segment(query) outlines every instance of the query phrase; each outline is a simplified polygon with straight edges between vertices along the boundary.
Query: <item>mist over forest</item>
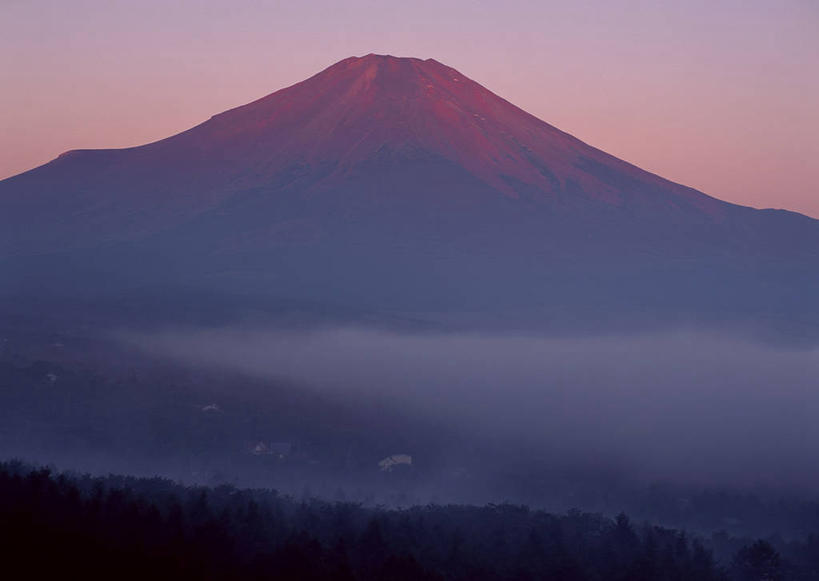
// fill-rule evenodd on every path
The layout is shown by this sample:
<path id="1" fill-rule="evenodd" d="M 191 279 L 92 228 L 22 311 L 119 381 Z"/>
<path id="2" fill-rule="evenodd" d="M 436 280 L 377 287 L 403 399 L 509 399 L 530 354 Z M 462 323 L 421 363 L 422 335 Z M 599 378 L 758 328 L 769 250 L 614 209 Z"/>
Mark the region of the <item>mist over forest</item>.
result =
<path id="1" fill-rule="evenodd" d="M 183 526 L 170 554 L 199 554 L 206 569 L 229 566 L 303 572 L 313 567 L 335 567 L 334 534 L 344 538 L 352 565 L 364 578 L 376 526 L 398 562 L 376 558 L 379 567 L 420 570 L 451 571 L 434 556 L 458 543 L 459 525 L 426 546 L 412 548 L 399 531 L 429 523 L 475 519 L 465 543 L 484 560 L 473 578 L 507 578 L 513 562 L 530 567 L 563 567 L 548 547 L 521 554 L 538 537 L 562 547 L 567 531 L 587 531 L 566 545 L 575 567 L 629 570 L 682 568 L 690 578 L 738 579 L 772 562 L 793 579 L 812 579 L 814 531 L 819 529 L 817 432 L 819 349 L 794 342 L 764 342 L 733 333 L 684 329 L 599 336 L 409 330 L 361 324 L 354 326 L 185 326 L 16 334 L 4 337 L 0 354 L 0 454 L 69 472 L 27 473 L 30 468 L 5 464 L 5 486 L 18 495 L 37 482 L 53 510 L 35 512 L 42 525 L 19 525 L 32 535 L 43 525 L 72 540 L 78 520 L 55 525 L 63 511 L 83 511 L 66 491 L 79 485 L 80 503 L 99 503 L 86 473 L 94 474 L 107 510 L 128 510 L 114 530 L 141 536 L 146 527 Z M 249 561 L 246 531 L 254 509 L 237 503 L 259 504 L 284 533 L 264 532 L 273 561 Z M 615 562 L 582 557 L 590 538 L 619 546 Z M 681 538 L 692 544 L 670 562 L 651 566 L 655 542 L 680 548 Z M 236 550 L 212 562 L 208 543 L 235 542 Z M 196 527 L 208 525 L 224 540 L 202 540 Z M 354 528 L 339 528 L 335 513 L 356 518 Z M 174 525 L 175 503 L 181 501 L 187 524 Z M 137 517 L 148 505 L 171 525 L 154 524 L 152 513 Z M 11 498 L 0 509 L 23 522 Z M 129 555 L 134 547 L 119 544 L 116 532 L 111 549 Z M 513 543 L 508 553 L 495 544 L 497 534 Z M 384 465 L 385 458 L 412 458 L 409 464 Z M 528 561 L 544 550 L 550 557 L 540 566 Z M 112 472 L 152 478 L 140 481 L 107 475 Z M 317 566 L 299 555 L 325 555 Z M 531 527 L 533 537 L 523 541 L 519 527 Z M 165 568 L 188 567 L 163 561 Z"/>
<path id="2" fill-rule="evenodd" d="M 819 369 L 819 349 L 768 344 L 712 332 L 685 331 L 601 337 L 561 338 L 515 335 L 401 333 L 360 327 L 295 331 L 244 329 L 175 330 L 143 335 L 122 335 L 146 352 L 194 365 L 225 368 L 260 377 L 284 379 L 336 396 L 361 400 L 377 400 L 456 429 L 477 439 L 502 441 L 513 458 L 518 450 L 534 451 L 537 462 L 620 471 L 637 480 L 797 491 L 813 491 L 819 482 L 819 467 L 810 459 L 819 454 L 819 393 L 815 390 Z"/>

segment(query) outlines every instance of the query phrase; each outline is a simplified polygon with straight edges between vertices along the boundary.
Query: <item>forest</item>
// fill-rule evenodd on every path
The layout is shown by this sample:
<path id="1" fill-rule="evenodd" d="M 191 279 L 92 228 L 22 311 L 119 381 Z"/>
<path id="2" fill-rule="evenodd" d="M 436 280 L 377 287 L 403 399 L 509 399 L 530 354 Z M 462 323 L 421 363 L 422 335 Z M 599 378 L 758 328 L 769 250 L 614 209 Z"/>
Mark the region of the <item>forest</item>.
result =
<path id="1" fill-rule="evenodd" d="M 739 581 L 816 579 L 819 574 L 819 536 L 793 541 L 733 538 L 723 534 L 704 539 L 681 531 L 633 521 L 623 513 L 613 518 L 574 510 L 558 515 L 510 504 L 478 506 L 431 505 L 402 509 L 364 506 L 357 503 L 290 497 L 271 490 L 240 489 L 227 485 L 215 487 L 187 487 L 165 479 L 71 474 L 11 461 L 0 465 L 0 543 L 5 571 L 32 578 L 59 577 L 142 579 L 149 575 L 180 579 L 293 579 L 468 580 L 494 579 Z M 716 559 L 714 543 L 718 552 L 732 551 L 727 558 Z"/>

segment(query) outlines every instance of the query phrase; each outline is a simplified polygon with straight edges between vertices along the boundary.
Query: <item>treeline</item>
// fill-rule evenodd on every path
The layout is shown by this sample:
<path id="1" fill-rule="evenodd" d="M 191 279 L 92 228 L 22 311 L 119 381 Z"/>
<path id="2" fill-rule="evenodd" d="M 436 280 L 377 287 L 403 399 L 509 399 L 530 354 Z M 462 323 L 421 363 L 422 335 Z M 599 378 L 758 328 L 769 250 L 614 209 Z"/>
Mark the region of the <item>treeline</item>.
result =
<path id="1" fill-rule="evenodd" d="M 681 532 L 649 525 L 635 526 L 624 514 L 614 519 L 576 511 L 560 516 L 513 505 L 465 506 L 428 506 L 402 510 L 367 508 L 357 504 L 293 499 L 271 491 L 241 490 L 228 486 L 214 488 L 184 487 L 163 479 L 71 476 L 14 463 L 0 464 L 0 549 L 7 578 L 106 578 L 285 579 L 478 580 L 485 579 L 624 580 L 676 580 L 817 579 L 816 570 L 786 561 L 768 542 L 760 541 L 738 549 L 734 562 L 720 568 L 703 543 Z"/>

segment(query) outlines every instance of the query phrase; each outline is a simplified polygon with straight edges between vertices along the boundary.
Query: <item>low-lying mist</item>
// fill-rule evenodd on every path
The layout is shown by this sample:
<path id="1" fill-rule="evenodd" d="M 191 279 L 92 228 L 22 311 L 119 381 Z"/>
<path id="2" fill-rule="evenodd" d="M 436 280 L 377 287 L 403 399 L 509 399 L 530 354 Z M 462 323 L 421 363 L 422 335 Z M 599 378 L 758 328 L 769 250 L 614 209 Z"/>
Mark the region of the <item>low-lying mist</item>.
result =
<path id="1" fill-rule="evenodd" d="M 616 337 L 559 339 L 528 336 L 449 334 L 405 334 L 357 328 L 292 331 L 235 329 L 180 329 L 148 334 L 122 334 L 122 338 L 151 354 L 205 367 L 216 366 L 268 378 L 284 378 L 355 402 L 376 399 L 429 420 L 443 423 L 480 442 L 494 442 L 511 460 L 592 470 L 610 467 L 642 482 L 662 481 L 706 486 L 761 487 L 808 493 L 817 490 L 819 483 L 819 350 L 786 350 L 713 333 L 687 332 Z"/>

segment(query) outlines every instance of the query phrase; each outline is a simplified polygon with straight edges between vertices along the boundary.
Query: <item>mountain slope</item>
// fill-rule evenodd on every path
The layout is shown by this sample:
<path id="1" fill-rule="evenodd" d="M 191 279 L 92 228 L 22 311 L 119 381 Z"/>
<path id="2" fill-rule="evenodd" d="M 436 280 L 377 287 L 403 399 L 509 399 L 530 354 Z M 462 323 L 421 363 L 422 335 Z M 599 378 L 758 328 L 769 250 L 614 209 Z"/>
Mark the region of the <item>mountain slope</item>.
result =
<path id="1" fill-rule="evenodd" d="M 819 222 L 791 212 L 754 210 L 721 201 L 649 173 L 587 145 L 528 114 L 452 69 L 435 61 L 370 55 L 343 60 L 305 81 L 219 115 L 181 134 L 145 146 L 119 150 L 72 151 L 37 169 L 0 182 L 0 258 L 5 260 L 4 294 L 110 296 L 183 289 L 229 297 L 227 303 L 293 299 L 344 304 L 352 307 L 417 311 L 462 309 L 500 314 L 515 310 L 612 313 L 646 309 L 707 318 L 728 309 L 752 315 L 765 311 L 790 316 L 813 308 L 805 296 L 818 286 Z"/>

